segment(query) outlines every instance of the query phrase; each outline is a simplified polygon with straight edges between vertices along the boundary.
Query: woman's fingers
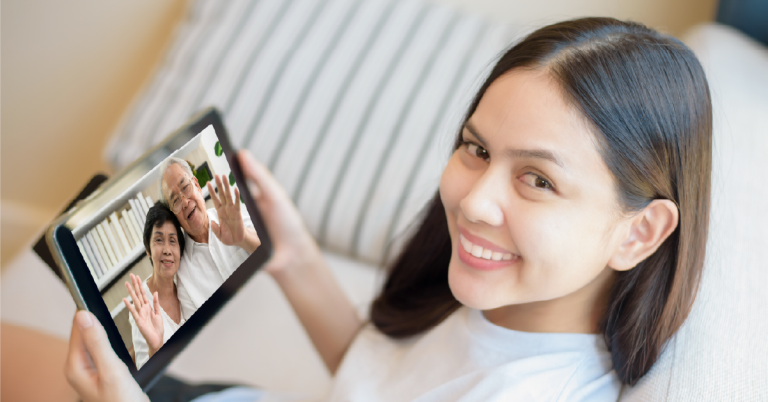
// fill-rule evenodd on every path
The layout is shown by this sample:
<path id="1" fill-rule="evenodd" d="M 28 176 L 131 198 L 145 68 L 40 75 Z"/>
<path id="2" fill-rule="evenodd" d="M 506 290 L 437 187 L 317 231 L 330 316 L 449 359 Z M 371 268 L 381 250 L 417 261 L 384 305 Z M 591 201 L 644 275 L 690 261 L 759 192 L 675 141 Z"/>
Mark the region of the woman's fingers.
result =
<path id="1" fill-rule="evenodd" d="M 112 349 L 106 333 L 97 319 L 89 311 L 78 311 L 74 317 L 69 350 L 64 371 L 68 381 L 84 401 L 149 401 L 132 377 L 126 366 L 117 356 Z"/>
<path id="2" fill-rule="evenodd" d="M 155 292 L 154 295 L 154 310 L 155 314 L 159 314 L 160 312 L 160 305 L 158 292 Z"/>
<path id="3" fill-rule="evenodd" d="M 86 349 L 97 368 L 100 373 L 111 368 L 118 368 L 116 364 L 122 365 L 112 349 L 105 331 L 94 315 L 89 312 L 81 310 L 76 315 L 75 320 L 80 329 L 80 334 Z"/>
<path id="4" fill-rule="evenodd" d="M 141 302 L 139 298 L 137 296 L 135 291 L 134 290 L 133 285 L 128 282 L 124 282 L 128 290 L 130 296 L 135 306 L 140 309 L 141 307 Z M 133 281 L 133 278 L 131 273 L 131 281 Z"/>
<path id="5" fill-rule="evenodd" d="M 244 150 L 239 152 L 237 156 L 240 162 L 241 167 L 246 178 L 252 181 L 256 186 L 253 196 L 259 199 L 263 198 L 272 199 L 276 192 L 282 191 L 266 167 L 253 158 L 249 151 Z"/>
<path id="6" fill-rule="evenodd" d="M 141 284 L 139 275 L 130 274 L 132 279 L 132 282 L 136 298 L 140 301 L 139 308 L 143 309 L 146 304 L 146 301 L 144 297 L 144 293 Z"/>
<path id="7" fill-rule="evenodd" d="M 132 304 L 128 302 L 127 298 L 124 298 L 123 301 L 125 303 L 126 307 L 132 315 L 137 323 L 140 321 L 140 317 L 136 309 Z"/>
<path id="8" fill-rule="evenodd" d="M 113 377 L 115 373 L 127 369 L 117 357 L 111 347 L 105 331 L 93 314 L 83 310 L 76 313 L 70 339 L 70 346 L 65 373 L 68 380 L 72 385 L 85 400 L 95 400 L 99 394 L 98 381 L 94 381 L 96 377 L 102 381 L 107 378 Z"/>
<path id="9" fill-rule="evenodd" d="M 135 290 L 137 294 L 142 300 L 142 307 L 145 305 L 149 305 L 150 303 L 143 288 L 142 282 L 139 276 L 140 275 L 134 275 L 134 284 Z"/>
<path id="10" fill-rule="evenodd" d="M 93 379 L 97 372 L 96 367 L 87 350 L 84 342 L 81 336 L 81 329 L 78 323 L 78 315 L 76 314 L 73 320 L 68 353 L 64 370 L 66 379 L 84 400 L 91 400 L 95 399 L 97 390 L 94 385 Z"/>

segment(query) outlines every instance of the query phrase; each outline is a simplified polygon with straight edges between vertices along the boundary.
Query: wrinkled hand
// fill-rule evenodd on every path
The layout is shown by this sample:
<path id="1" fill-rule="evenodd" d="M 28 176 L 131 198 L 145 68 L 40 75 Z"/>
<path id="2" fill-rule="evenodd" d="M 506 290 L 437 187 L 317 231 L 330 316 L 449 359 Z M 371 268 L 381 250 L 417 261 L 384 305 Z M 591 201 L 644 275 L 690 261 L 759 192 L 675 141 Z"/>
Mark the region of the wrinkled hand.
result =
<path id="1" fill-rule="evenodd" d="M 263 269 L 274 276 L 286 273 L 293 273 L 303 268 L 322 261 L 322 254 L 314 239 L 307 229 L 299 212 L 288 195 L 264 165 L 255 160 L 248 151 L 240 151 L 237 156 L 246 179 L 252 182 L 251 191 L 272 240 L 274 251 L 272 256 Z"/>
<path id="2" fill-rule="evenodd" d="M 125 284 L 134 303 L 132 304 L 124 297 L 123 302 L 133 317 L 141 333 L 144 337 L 148 345 L 150 358 L 163 344 L 164 328 L 162 315 L 160 309 L 158 292 L 153 293 L 154 309 L 150 305 L 143 288 L 140 277 L 131 273 L 130 275 L 133 285 L 126 281 Z"/>
<path id="3" fill-rule="evenodd" d="M 73 321 L 68 354 L 64 370 L 67 380 L 85 402 L 110 401 L 150 401 L 133 378 L 125 364 L 118 358 L 112 349 L 106 333 L 100 323 L 89 311 L 78 311 Z"/>
<path id="4" fill-rule="evenodd" d="M 245 239 L 245 229 L 240 208 L 240 195 L 239 190 L 235 187 L 233 199 L 229 182 L 225 176 L 214 175 L 217 187 L 221 191 L 217 194 L 209 181 L 207 185 L 211 197 L 219 218 L 219 223 L 211 222 L 211 228 L 213 232 L 222 243 L 226 245 L 241 245 Z"/>

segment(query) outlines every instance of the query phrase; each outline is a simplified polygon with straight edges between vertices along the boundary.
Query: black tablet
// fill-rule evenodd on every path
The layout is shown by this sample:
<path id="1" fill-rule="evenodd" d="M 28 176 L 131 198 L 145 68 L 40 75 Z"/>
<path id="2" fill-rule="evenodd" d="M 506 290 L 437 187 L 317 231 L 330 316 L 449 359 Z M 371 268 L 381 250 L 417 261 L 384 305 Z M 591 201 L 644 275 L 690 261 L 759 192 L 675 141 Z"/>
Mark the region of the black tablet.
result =
<path id="1" fill-rule="evenodd" d="M 48 228 L 46 238 L 54 259 L 78 307 L 92 312 L 105 328 L 114 351 L 126 363 L 137 382 L 146 390 L 173 359 L 267 260 L 272 252 L 271 243 L 256 205 L 249 192 L 219 113 L 213 108 L 199 113 L 186 124 L 125 169 L 108 180 L 89 196 L 65 213 Z M 171 334 L 150 357 L 143 345 L 147 344 L 132 314 L 122 301 L 126 297 L 135 308 L 126 283 L 131 281 L 130 274 L 137 275 L 144 281 L 155 273 L 168 284 L 169 271 L 172 275 L 174 293 L 178 288 L 179 312 L 163 313 L 163 318 L 173 320 L 171 331 L 165 326 L 164 334 Z M 249 251 L 255 243 L 243 248 L 221 239 L 208 229 L 209 237 L 201 236 L 200 221 L 219 221 L 214 200 L 224 196 L 226 187 L 230 187 L 230 208 L 237 202 L 244 229 L 256 232 L 260 245 Z M 147 252 L 145 229 L 155 223 L 160 205 L 175 216 L 182 233 L 163 247 L 176 247 L 174 254 L 164 249 L 169 257 L 154 265 Z M 159 230 L 150 230 L 150 239 L 157 232 L 156 242 L 164 241 Z M 214 178 L 223 176 L 227 179 L 219 188 Z M 210 196 L 208 183 L 212 184 L 216 197 Z M 234 187 L 239 189 L 240 199 L 236 201 Z"/>

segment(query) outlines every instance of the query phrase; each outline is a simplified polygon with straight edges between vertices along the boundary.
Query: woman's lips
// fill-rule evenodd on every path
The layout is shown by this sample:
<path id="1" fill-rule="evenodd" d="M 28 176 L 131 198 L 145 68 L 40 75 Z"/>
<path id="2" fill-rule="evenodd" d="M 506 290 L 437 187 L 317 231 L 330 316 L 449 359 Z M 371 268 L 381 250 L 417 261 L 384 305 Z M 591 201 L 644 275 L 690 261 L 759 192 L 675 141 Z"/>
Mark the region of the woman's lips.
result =
<path id="1" fill-rule="evenodd" d="M 463 262 L 473 268 L 480 270 L 493 270 L 509 266 L 517 262 L 521 257 L 502 248 L 486 240 L 470 234 L 461 227 L 460 232 L 456 246 L 459 257 Z"/>
<path id="2" fill-rule="evenodd" d="M 488 260 L 499 261 L 503 260 L 507 261 L 512 259 L 514 255 L 511 253 L 506 253 L 492 250 L 473 243 L 466 238 L 463 234 L 459 234 L 459 239 L 462 246 L 465 251 L 475 257 L 484 259 Z"/>
<path id="3" fill-rule="evenodd" d="M 174 261 L 162 260 L 161 259 L 160 263 L 166 267 L 172 267 L 174 265 Z"/>

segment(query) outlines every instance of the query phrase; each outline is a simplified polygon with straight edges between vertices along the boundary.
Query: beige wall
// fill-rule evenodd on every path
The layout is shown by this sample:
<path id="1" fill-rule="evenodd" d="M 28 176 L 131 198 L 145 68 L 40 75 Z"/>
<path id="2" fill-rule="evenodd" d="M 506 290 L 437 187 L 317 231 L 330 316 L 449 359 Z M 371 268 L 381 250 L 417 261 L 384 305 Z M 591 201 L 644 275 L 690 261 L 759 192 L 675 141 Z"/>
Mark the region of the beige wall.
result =
<path id="1" fill-rule="evenodd" d="M 141 0 L 119 1 L 87 0 L 2 0 L 2 115 L 0 155 L 0 218 L 0 264 L 4 264 L 20 249 L 26 246 L 95 172 L 108 170 L 100 158 L 107 136 L 157 63 L 177 21 L 181 18 L 185 0 Z M 436 0 L 459 5 L 495 18 L 529 26 L 585 15 L 603 15 L 635 20 L 670 33 L 679 34 L 695 23 L 712 20 L 717 0 L 540 0 L 535 2 L 504 0 Z"/>
<path id="2" fill-rule="evenodd" d="M 0 165 L 2 203 L 0 207 L 1 264 L 5 264 L 19 248 L 25 246 L 88 180 L 96 171 L 108 171 L 100 155 L 108 135 L 158 61 L 175 25 L 182 15 L 184 0 L 141 0 L 119 1 L 83 0 L 2 0 L 2 105 Z"/>
<path id="3" fill-rule="evenodd" d="M 438 0 L 446 3 L 458 5 L 467 9 L 481 12 L 489 17 L 523 25 L 534 27 L 567 19 L 589 16 L 606 16 L 639 22 L 666 33 L 679 35 L 695 24 L 713 20 L 718 0 L 538 0 L 534 1 L 506 0 Z"/>

